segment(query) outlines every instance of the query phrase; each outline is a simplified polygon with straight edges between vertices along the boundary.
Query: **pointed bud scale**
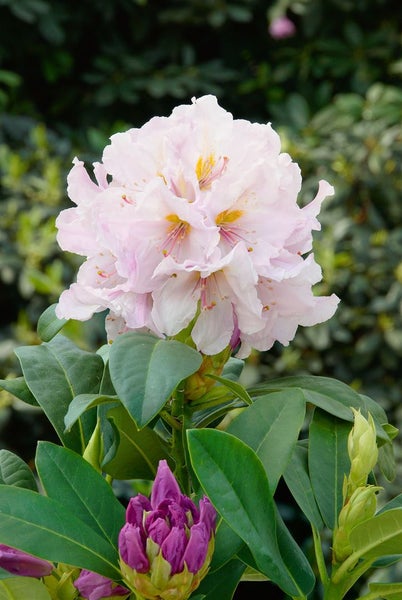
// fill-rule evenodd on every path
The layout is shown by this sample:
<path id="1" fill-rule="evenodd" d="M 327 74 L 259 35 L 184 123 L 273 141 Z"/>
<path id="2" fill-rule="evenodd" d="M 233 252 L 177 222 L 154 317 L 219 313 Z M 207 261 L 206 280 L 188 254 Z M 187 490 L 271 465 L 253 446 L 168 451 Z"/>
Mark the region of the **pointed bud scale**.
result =
<path id="1" fill-rule="evenodd" d="M 374 516 L 377 506 L 376 494 L 381 488 L 377 486 L 361 486 L 356 489 L 342 509 L 339 515 L 338 522 L 338 526 L 334 533 L 333 546 L 333 554 L 335 562 L 343 562 L 352 552 L 352 548 L 349 542 L 349 537 L 352 529 L 361 523 Z"/>
<path id="2" fill-rule="evenodd" d="M 166 462 L 160 461 L 151 496 L 150 505 L 142 499 L 136 502 L 130 501 L 125 518 L 141 523 L 141 527 L 127 522 L 123 527 L 119 536 L 120 563 L 124 581 L 138 596 L 145 600 L 187 600 L 208 571 L 214 548 L 216 512 L 209 500 L 205 497 L 201 499 L 199 509 L 190 498 L 182 494 L 178 485 Z M 137 511 L 140 505 L 144 506 L 142 517 Z"/>
<path id="3" fill-rule="evenodd" d="M 48 575 L 53 571 L 53 564 L 45 560 L 36 557 L 29 554 L 6 545 L 0 544 L 0 567 L 17 576 L 24 576 L 38 578 Z"/>

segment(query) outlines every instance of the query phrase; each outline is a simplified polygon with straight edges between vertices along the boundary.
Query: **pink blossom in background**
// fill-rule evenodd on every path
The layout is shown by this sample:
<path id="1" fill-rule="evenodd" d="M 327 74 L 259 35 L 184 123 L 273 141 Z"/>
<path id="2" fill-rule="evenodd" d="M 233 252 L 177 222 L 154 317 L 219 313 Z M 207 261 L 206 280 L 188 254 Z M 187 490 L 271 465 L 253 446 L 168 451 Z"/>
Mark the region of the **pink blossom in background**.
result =
<path id="1" fill-rule="evenodd" d="M 288 345 L 299 325 L 312 325 L 331 318 L 339 301 L 336 296 L 315 297 L 311 287 L 321 279 L 321 271 L 312 254 L 312 231 L 321 229 L 317 217 L 323 200 L 334 192 L 326 181 L 320 181 L 317 196 L 304 209 L 298 206 L 297 199 L 301 186 L 300 169 L 287 153 L 281 153 L 280 138 L 270 125 L 237 120 L 220 106 L 214 96 L 205 96 L 174 109 L 170 117 L 154 117 L 142 127 L 113 135 L 103 154 L 102 162 L 94 164 L 95 183 L 89 176 L 82 162 L 76 159 L 68 177 L 68 193 L 75 206 L 61 212 L 57 220 L 58 241 L 62 249 L 82 255 L 86 258 L 79 270 L 76 282 L 61 295 L 56 311 L 57 317 L 87 320 L 95 313 L 108 309 L 106 327 L 110 341 L 126 330 L 148 331 L 160 337 L 174 336 L 192 323 L 192 337 L 198 349 L 206 354 L 217 354 L 235 338 L 240 342 L 239 356 L 246 357 L 253 347 L 267 351 L 276 340 Z"/>
<path id="2" fill-rule="evenodd" d="M 293 22 L 287 16 L 283 15 L 273 19 L 269 25 L 268 31 L 272 38 L 277 39 L 285 39 L 294 36 L 296 32 L 296 28 Z"/>

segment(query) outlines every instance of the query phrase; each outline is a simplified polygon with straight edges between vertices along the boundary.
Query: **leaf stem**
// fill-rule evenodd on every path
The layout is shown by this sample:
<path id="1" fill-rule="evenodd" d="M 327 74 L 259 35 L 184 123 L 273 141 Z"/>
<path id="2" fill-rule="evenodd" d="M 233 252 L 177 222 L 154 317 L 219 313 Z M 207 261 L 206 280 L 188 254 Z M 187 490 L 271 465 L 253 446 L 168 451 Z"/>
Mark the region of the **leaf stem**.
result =
<path id="1" fill-rule="evenodd" d="M 172 457 L 175 462 L 175 475 L 184 493 L 189 495 L 190 491 L 190 479 L 187 467 L 186 446 L 186 436 L 185 431 L 187 423 L 184 415 L 185 411 L 184 386 L 181 388 L 177 388 L 174 393 L 172 399 L 172 403 L 171 418 L 175 420 L 176 425 L 172 429 Z"/>

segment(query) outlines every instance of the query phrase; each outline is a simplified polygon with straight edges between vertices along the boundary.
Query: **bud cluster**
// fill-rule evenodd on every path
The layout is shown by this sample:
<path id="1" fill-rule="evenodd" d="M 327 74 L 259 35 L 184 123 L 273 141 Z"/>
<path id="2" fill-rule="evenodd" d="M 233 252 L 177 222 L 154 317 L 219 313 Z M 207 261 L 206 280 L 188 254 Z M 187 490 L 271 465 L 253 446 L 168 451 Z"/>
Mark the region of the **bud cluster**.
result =
<path id="1" fill-rule="evenodd" d="M 360 412 L 352 408 L 354 415 L 354 425 L 348 437 L 348 452 L 351 463 L 351 467 L 348 479 L 348 498 L 352 494 L 355 489 L 366 484 L 368 476 L 376 464 L 378 459 L 378 450 L 376 442 L 376 430 L 374 420 L 369 412 L 367 420 Z"/>
<path id="2" fill-rule="evenodd" d="M 201 498 L 198 508 L 190 498 L 182 494 L 178 484 L 164 459 L 159 465 L 150 499 L 140 494 L 130 500 L 126 513 L 126 523 L 119 534 L 119 545 L 121 569 L 125 583 L 141 598 L 149 600 L 186 600 L 197 587 L 208 570 L 214 547 L 214 541 L 216 512 L 208 498 Z"/>
<path id="3" fill-rule="evenodd" d="M 352 408 L 354 416 L 354 425 L 348 437 L 348 452 L 351 464 L 349 475 L 344 477 L 343 492 L 343 505 L 338 518 L 338 523 L 333 535 L 333 559 L 335 563 L 340 563 L 353 553 L 349 540 L 352 529 L 364 521 L 374 516 L 377 508 L 376 494 L 381 488 L 377 486 L 367 485 L 368 476 L 378 461 L 378 450 L 376 442 L 376 432 L 374 420 L 369 412 L 367 420 L 359 411 Z"/>
<path id="4" fill-rule="evenodd" d="M 349 539 L 352 529 L 364 521 L 374 516 L 377 506 L 376 494 L 381 488 L 377 486 L 362 486 L 356 489 L 348 501 L 343 507 L 339 515 L 338 526 L 334 534 L 333 547 L 334 562 L 341 563 L 352 553 L 352 548 L 349 542 Z"/>

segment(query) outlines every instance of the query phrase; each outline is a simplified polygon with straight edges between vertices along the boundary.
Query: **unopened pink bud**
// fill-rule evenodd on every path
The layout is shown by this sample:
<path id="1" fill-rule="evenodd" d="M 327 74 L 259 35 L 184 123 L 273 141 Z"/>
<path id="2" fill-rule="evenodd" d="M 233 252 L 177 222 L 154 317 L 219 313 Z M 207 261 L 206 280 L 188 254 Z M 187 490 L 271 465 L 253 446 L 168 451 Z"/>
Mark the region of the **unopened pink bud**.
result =
<path id="1" fill-rule="evenodd" d="M 78 578 L 75 580 L 74 585 L 84 600 L 102 600 L 109 597 L 126 596 L 131 593 L 128 589 L 116 584 L 109 579 L 96 573 L 86 570 L 82 570 Z"/>
<path id="2" fill-rule="evenodd" d="M 160 460 L 157 474 L 153 486 L 151 496 L 151 504 L 153 508 L 157 508 L 162 501 L 166 499 L 171 499 L 179 502 L 181 496 L 181 492 L 177 482 L 169 468 L 166 460 Z"/>
<path id="3" fill-rule="evenodd" d="M 49 575 L 53 569 L 53 564 L 45 560 L 41 559 L 19 550 L 0 543 L 0 567 L 15 575 L 37 578 Z"/>
<path id="4" fill-rule="evenodd" d="M 283 39 L 294 36 L 296 32 L 296 28 L 294 24 L 288 17 L 284 16 L 280 16 L 272 20 L 269 26 L 269 32 L 272 38 L 277 39 Z"/>
<path id="5" fill-rule="evenodd" d="M 182 494 L 178 485 L 166 462 L 160 461 L 151 496 L 150 502 L 141 498 L 131 500 L 126 512 L 127 521 L 119 535 L 120 564 L 124 580 L 137 595 L 145 600 L 159 600 L 163 598 L 171 600 L 186 600 L 197 587 L 208 571 L 214 547 L 216 512 L 209 499 L 205 497 L 201 500 L 198 508 L 190 498 Z M 142 515 L 139 511 L 143 506 Z"/>

